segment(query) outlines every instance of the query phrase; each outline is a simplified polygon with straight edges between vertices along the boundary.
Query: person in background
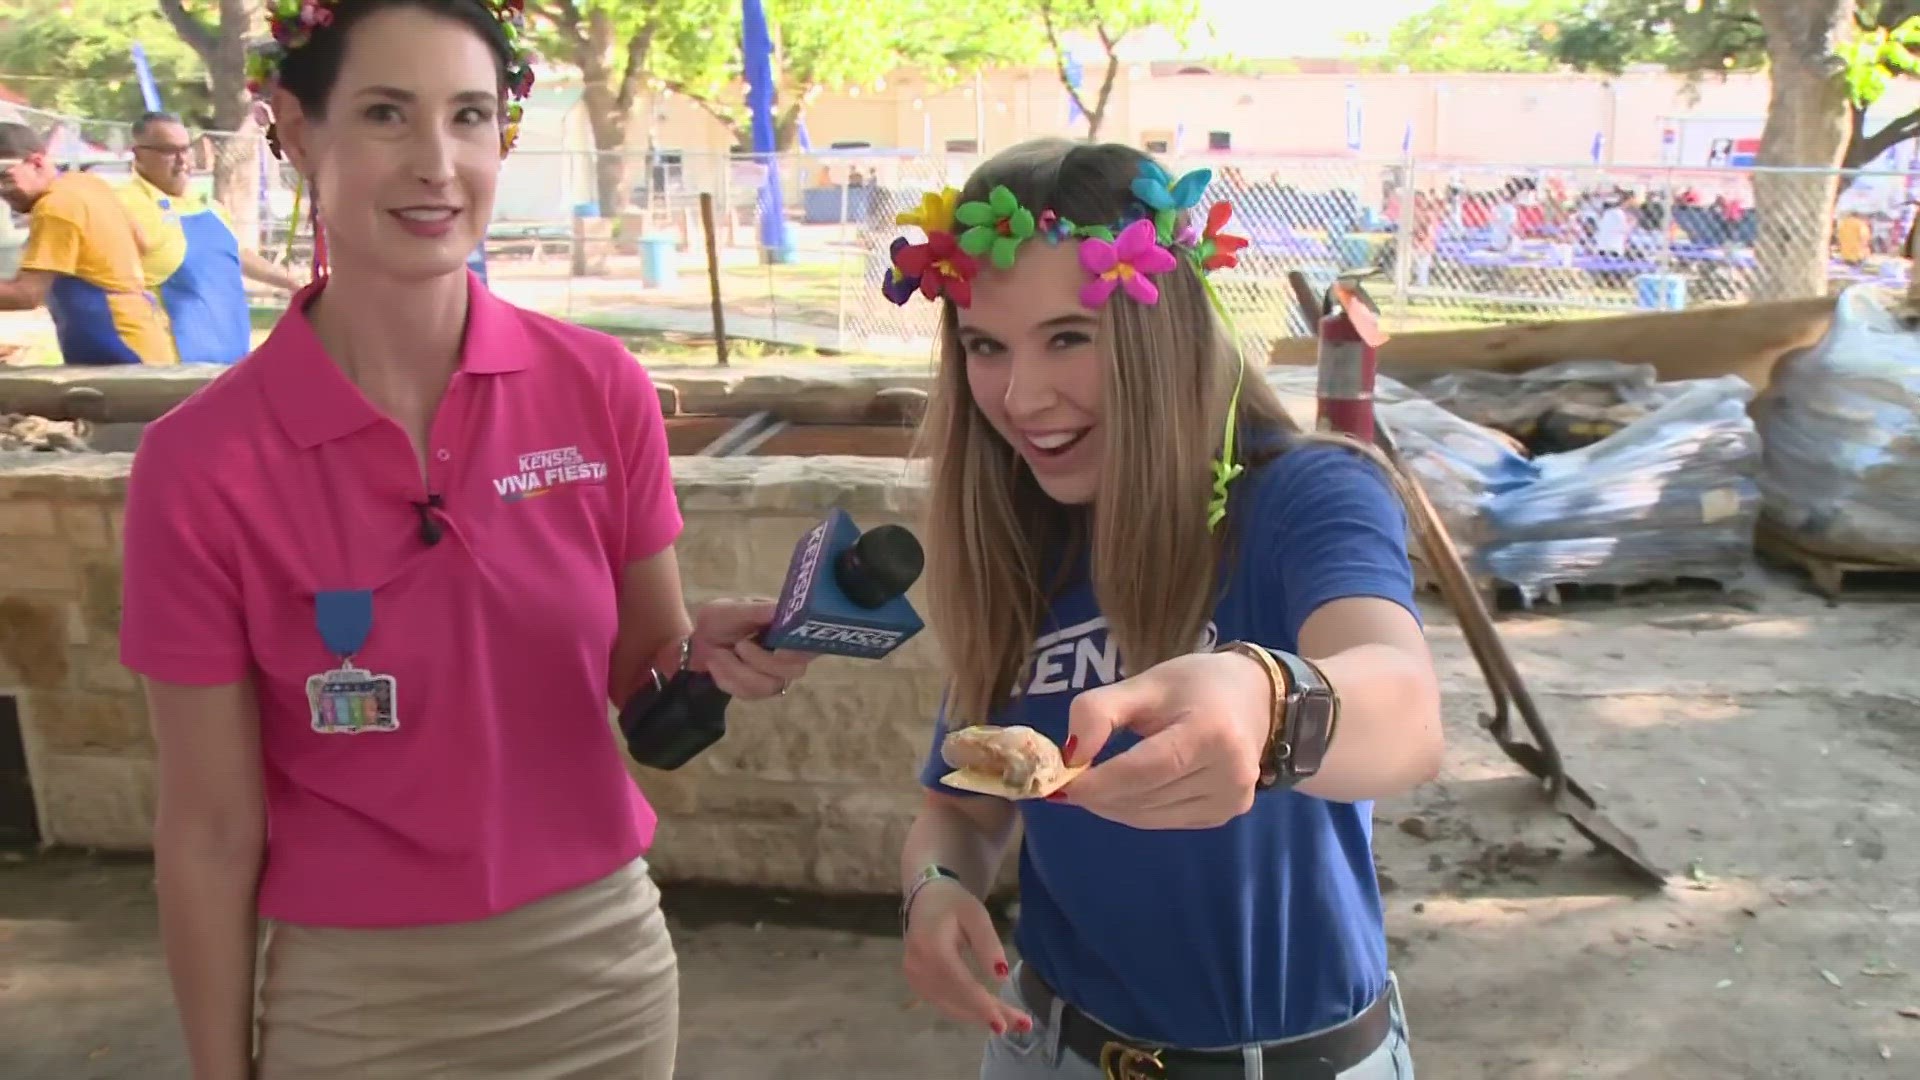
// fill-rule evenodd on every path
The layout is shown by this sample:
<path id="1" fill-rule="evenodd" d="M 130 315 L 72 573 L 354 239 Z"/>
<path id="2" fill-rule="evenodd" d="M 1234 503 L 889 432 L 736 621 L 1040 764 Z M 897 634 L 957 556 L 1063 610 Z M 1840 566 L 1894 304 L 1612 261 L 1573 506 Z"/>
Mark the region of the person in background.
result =
<path id="1" fill-rule="evenodd" d="M 1503 253 L 1510 252 L 1514 247 L 1519 219 L 1518 209 L 1515 204 L 1516 192 L 1510 188 L 1498 194 L 1496 204 L 1489 218 L 1488 249 Z"/>
<path id="2" fill-rule="evenodd" d="M 1604 210 L 1600 213 L 1595 228 L 1592 242 L 1593 250 L 1600 255 L 1619 258 L 1627 255 L 1634 228 L 1634 221 L 1627 208 L 1628 198 L 1624 193 L 1619 193 L 1609 199 Z"/>
<path id="3" fill-rule="evenodd" d="M 192 141 L 184 124 L 169 114 L 153 112 L 141 116 L 133 125 L 133 177 L 118 191 L 149 243 L 142 262 L 146 279 L 166 310 L 180 360 L 185 363 L 235 364 L 251 349 L 251 317 L 243 277 L 291 293 L 305 283 L 291 271 L 241 247 L 220 205 L 202 194 L 190 192 Z"/>
<path id="4" fill-rule="evenodd" d="M 83 171 L 60 173 L 46 152 L 44 143 L 30 127 L 15 123 L 0 123 L 0 195 L 13 210 L 30 216 L 29 235 L 14 279 L 0 283 L 0 311 L 25 311 L 45 306 L 53 321 L 63 362 L 70 365 L 173 364 L 178 360 L 160 303 L 147 289 L 140 261 L 147 242 L 105 179 Z"/>

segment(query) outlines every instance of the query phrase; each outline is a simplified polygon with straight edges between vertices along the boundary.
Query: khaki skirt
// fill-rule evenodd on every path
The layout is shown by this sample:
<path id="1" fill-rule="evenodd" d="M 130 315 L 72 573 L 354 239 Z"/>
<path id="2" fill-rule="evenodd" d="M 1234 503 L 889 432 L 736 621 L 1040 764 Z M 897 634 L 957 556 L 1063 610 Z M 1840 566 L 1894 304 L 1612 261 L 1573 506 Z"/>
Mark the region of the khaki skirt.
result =
<path id="1" fill-rule="evenodd" d="M 672 1080 L 678 1018 L 677 963 L 654 885 L 641 859 L 606 878 L 477 923 L 398 929 L 332 929 L 269 922 L 265 936 L 258 1015 L 258 1080 Z"/>

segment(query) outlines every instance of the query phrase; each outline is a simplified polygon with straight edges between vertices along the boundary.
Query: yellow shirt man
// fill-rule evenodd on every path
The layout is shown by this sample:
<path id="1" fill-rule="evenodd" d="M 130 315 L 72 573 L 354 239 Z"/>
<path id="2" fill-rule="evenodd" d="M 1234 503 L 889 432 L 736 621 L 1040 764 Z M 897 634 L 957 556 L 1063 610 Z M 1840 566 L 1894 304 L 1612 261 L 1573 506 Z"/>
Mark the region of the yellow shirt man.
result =
<path id="1" fill-rule="evenodd" d="M 156 297 L 148 292 L 137 231 L 115 191 L 104 179 L 89 173 L 71 172 L 54 177 L 31 205 L 29 234 L 20 262 L 22 277 L 33 271 L 52 276 L 45 297 L 65 364 L 77 365 L 145 364 L 170 365 L 178 362 L 166 319 Z"/>
<path id="2" fill-rule="evenodd" d="M 250 307 L 243 280 L 246 265 L 229 221 L 219 203 L 188 191 L 171 196 L 137 173 L 117 192 L 148 245 L 143 257 L 144 278 L 164 307 L 180 362 L 232 364 L 245 357 L 251 348 Z"/>

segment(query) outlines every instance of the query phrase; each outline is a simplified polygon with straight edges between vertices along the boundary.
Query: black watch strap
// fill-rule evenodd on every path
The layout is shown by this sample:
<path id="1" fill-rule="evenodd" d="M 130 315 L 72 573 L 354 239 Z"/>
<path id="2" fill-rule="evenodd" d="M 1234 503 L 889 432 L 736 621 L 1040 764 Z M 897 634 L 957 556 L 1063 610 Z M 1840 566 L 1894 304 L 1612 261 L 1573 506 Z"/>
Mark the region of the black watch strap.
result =
<path id="1" fill-rule="evenodd" d="M 1262 786 L 1292 786 L 1310 778 L 1319 772 L 1336 727 L 1338 718 L 1338 699 L 1331 685 L 1317 666 L 1307 659 L 1291 653 L 1269 649 L 1269 654 L 1286 673 L 1288 684 L 1280 709 L 1279 729 L 1270 744 L 1267 759 L 1262 764 Z"/>

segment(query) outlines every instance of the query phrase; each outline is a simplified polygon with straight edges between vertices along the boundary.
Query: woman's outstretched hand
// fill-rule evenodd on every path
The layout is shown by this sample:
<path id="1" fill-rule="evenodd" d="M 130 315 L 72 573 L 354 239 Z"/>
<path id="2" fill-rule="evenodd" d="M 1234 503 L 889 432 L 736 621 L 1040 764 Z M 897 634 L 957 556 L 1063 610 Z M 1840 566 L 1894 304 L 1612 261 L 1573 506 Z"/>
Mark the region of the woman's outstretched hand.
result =
<path id="1" fill-rule="evenodd" d="M 1139 829 L 1204 829 L 1218 826 L 1251 809 L 1270 727 L 1272 688 L 1259 662 L 1233 652 L 1190 654 L 1167 661 L 1129 678 L 1079 694 L 1071 706 L 1069 727 L 1072 764 L 1095 760 L 1112 734 L 1124 728 L 1143 737 L 1138 744 L 1089 769 L 1052 798 Z"/>
<path id="2" fill-rule="evenodd" d="M 983 902 L 955 881 L 940 880 L 923 887 L 915 897 L 908 913 L 903 967 L 907 981 L 916 994 L 950 1018 L 965 1023 L 977 1023 L 998 1034 L 1031 1029 L 1032 1019 L 1004 1001 L 982 981 L 984 976 L 997 984 L 1009 977 L 1009 966 L 991 917 Z"/>
<path id="3" fill-rule="evenodd" d="M 775 618 L 776 602 L 771 600 L 714 600 L 693 611 L 693 628 L 688 667 L 709 674 L 717 686 L 736 699 L 757 700 L 783 695 L 790 683 L 799 678 L 815 657 L 810 653 L 762 648 L 756 640 Z"/>

